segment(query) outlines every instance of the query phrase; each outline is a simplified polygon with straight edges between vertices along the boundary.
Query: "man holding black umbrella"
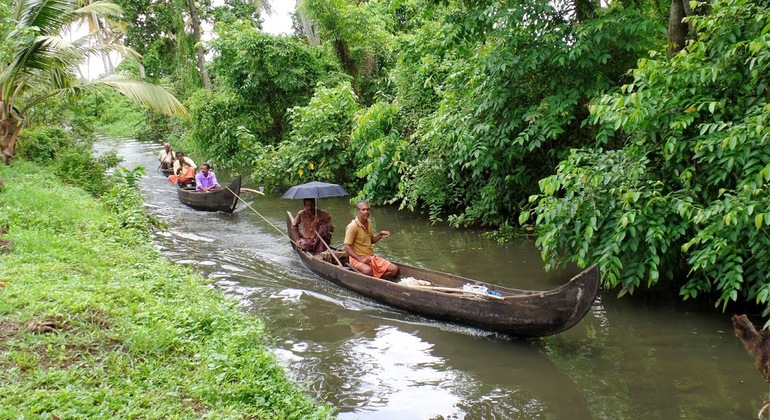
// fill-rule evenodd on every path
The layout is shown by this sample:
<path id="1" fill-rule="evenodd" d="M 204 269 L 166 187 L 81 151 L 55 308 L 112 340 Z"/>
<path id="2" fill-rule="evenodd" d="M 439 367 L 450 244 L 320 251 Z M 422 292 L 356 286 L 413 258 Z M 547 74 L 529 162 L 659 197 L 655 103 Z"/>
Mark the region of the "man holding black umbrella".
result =
<path id="1" fill-rule="evenodd" d="M 318 254 L 326 250 L 326 245 L 319 239 L 319 235 L 327 244 L 331 244 L 331 239 L 334 228 L 329 213 L 316 207 L 314 198 L 304 198 L 304 208 L 298 212 L 292 224 L 292 228 L 296 236 L 299 240 L 297 245 L 303 250 L 314 254 Z M 299 231 L 299 225 L 302 225 L 302 232 Z"/>

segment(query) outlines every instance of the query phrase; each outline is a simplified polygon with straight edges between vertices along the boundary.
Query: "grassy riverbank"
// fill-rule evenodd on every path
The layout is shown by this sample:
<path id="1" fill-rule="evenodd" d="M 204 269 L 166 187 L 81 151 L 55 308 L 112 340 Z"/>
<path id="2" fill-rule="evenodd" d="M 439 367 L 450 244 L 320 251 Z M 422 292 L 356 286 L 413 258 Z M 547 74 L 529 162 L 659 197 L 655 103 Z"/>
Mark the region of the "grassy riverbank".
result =
<path id="1" fill-rule="evenodd" d="M 266 348 L 262 324 L 223 297 L 220 292 L 205 285 L 202 277 L 163 259 L 144 234 L 124 227 L 125 221 L 81 189 L 62 186 L 56 177 L 27 162 L 0 167 L 5 186 L 0 195 L 0 227 L 7 222 L 10 232 L 0 237 L 0 351 L 0 418 L 276 418 L 330 418 L 331 409 L 318 404 L 291 381 Z"/>

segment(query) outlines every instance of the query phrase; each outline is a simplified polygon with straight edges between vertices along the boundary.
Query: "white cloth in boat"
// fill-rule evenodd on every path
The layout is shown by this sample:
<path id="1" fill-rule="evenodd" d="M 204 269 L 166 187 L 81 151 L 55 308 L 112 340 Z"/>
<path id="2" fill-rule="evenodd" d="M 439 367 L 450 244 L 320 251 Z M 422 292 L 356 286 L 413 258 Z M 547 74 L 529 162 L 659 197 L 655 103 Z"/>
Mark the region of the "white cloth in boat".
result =
<path id="1" fill-rule="evenodd" d="M 430 286 L 433 284 L 429 281 L 420 279 L 417 279 L 413 277 L 404 277 L 406 278 L 401 278 L 399 282 L 397 283 L 400 284 L 410 286 Z"/>

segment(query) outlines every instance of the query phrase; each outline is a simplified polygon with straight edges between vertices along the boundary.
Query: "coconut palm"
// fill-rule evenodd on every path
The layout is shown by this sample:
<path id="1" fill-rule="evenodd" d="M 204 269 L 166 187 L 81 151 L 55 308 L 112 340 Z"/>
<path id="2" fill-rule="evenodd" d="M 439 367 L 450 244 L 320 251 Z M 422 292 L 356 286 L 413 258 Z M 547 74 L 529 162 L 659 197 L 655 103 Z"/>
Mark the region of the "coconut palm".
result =
<path id="1" fill-rule="evenodd" d="M 115 22 L 93 13 L 90 13 L 81 17 L 74 26 L 70 26 L 70 31 L 74 31 L 85 25 L 86 25 L 90 32 L 94 32 L 98 35 L 94 38 L 97 44 L 115 44 L 122 45 L 122 40 L 124 33 L 123 28 L 124 24 Z M 102 54 L 101 58 L 103 63 L 103 67 L 106 74 L 115 74 L 115 67 L 112 61 L 110 54 Z M 81 0 L 81 6 L 91 2 L 91 0 Z M 83 77 L 82 72 L 83 68 L 79 68 L 80 76 Z"/>
<path id="2" fill-rule="evenodd" d="M 124 46 L 90 42 L 98 35 L 94 32 L 71 42 L 65 40 L 61 35 L 66 27 L 85 15 L 102 16 L 119 16 L 123 10 L 114 3 L 99 1 L 83 5 L 76 0 L 16 0 L 10 21 L 14 26 L 0 44 L 0 107 L 2 111 L 0 122 L 0 150 L 4 163 L 9 163 L 13 156 L 17 137 L 24 123 L 25 112 L 45 100 L 54 97 L 73 97 L 97 90 L 108 89 L 118 92 L 138 104 L 150 107 L 167 115 L 185 115 L 185 109 L 177 99 L 163 88 L 135 79 L 128 75 L 114 75 L 92 82 L 78 80 L 77 69 L 91 57 L 111 51 L 119 51 L 124 57 L 139 59 L 138 54 Z"/>

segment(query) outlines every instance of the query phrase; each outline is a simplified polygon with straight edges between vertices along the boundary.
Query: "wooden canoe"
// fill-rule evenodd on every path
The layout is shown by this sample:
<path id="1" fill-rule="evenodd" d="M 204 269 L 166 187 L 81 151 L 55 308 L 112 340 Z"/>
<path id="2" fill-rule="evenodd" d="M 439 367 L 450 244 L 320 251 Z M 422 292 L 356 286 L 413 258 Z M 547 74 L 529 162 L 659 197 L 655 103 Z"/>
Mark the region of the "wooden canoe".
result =
<path id="1" fill-rule="evenodd" d="M 177 184 L 177 191 L 179 200 L 184 204 L 196 210 L 211 211 L 220 211 L 228 213 L 232 213 L 235 209 L 237 205 L 238 199 L 236 195 L 240 195 L 241 180 L 241 176 L 238 174 L 228 186 L 212 192 L 200 192 L 196 191 L 194 186 L 187 186 L 183 187 Z"/>
<path id="2" fill-rule="evenodd" d="M 346 266 L 347 257 L 340 251 L 335 252 L 336 259 L 330 253 L 313 255 L 298 248 L 291 227 L 292 215 L 287 212 L 287 228 L 292 245 L 305 266 L 319 276 L 337 285 L 390 306 L 435 319 L 473 326 L 517 337 L 540 337 L 560 333 L 576 325 L 590 309 L 597 295 L 600 279 L 599 267 L 594 265 L 575 276 L 567 283 L 555 289 L 544 291 L 519 290 L 495 285 L 454 275 L 399 263 L 399 279 L 387 280 L 366 276 Z M 400 279 L 411 278 L 430 281 L 432 286 L 410 286 L 397 283 Z M 502 297 L 471 291 L 463 292 L 464 285 L 474 285 L 498 292 Z M 337 265 L 338 258 L 344 266 Z"/>

